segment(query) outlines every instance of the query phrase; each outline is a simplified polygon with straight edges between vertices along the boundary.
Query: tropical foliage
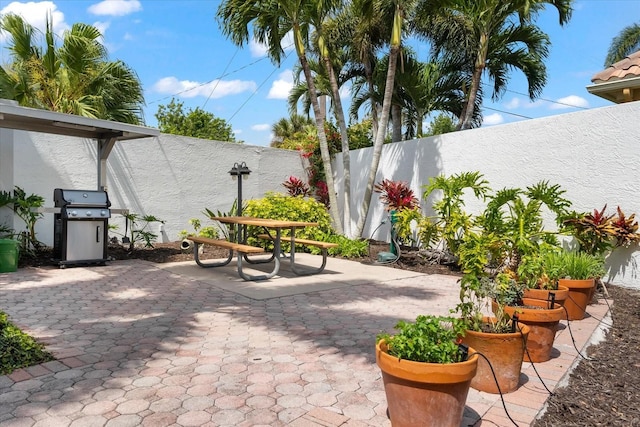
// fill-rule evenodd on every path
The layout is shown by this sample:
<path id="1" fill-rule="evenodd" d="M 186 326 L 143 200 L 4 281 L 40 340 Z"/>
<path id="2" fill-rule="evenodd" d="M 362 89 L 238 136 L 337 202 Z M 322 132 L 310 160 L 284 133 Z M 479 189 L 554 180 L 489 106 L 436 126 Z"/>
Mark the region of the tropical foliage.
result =
<path id="1" fill-rule="evenodd" d="M 401 181 L 395 181 L 384 179 L 384 180 L 376 184 L 374 188 L 376 192 L 381 193 L 380 198 L 381 202 L 386 206 L 386 210 L 391 211 L 412 210 L 419 207 L 419 201 L 415 196 L 412 189 L 409 187 L 407 182 Z"/>
<path id="2" fill-rule="evenodd" d="M 155 116 L 158 122 L 158 126 L 161 132 L 169 134 L 180 135 L 212 140 L 218 141 L 237 142 L 232 127 L 223 119 L 215 117 L 212 113 L 207 112 L 198 107 L 193 110 L 184 111 L 182 102 L 177 102 L 173 98 L 168 105 L 160 105 Z"/>
<path id="3" fill-rule="evenodd" d="M 373 192 L 383 143 L 423 135 L 423 122 L 440 114 L 456 118 L 458 128 L 474 127 L 482 123 L 481 108 L 484 82 L 491 83 L 491 94 L 495 100 L 503 94 L 513 70 L 520 70 L 528 80 L 530 97 L 534 99 L 540 94 L 546 81 L 546 69 L 544 64 L 550 44 L 549 37 L 534 24 L 538 14 L 547 7 L 556 8 L 561 26 L 567 23 L 571 15 L 571 0 L 480 0 L 414 0 L 408 1 L 374 0 L 299 2 L 290 0 L 260 1 L 224 0 L 218 10 L 218 18 L 224 34 L 241 47 L 253 39 L 265 45 L 273 62 L 279 65 L 285 55 L 284 40 L 287 33 L 292 35 L 298 62 L 294 75 L 296 84 L 289 97 L 291 113 L 295 115 L 301 103 L 304 114 L 313 109 L 320 164 L 328 188 L 333 190 L 332 147 L 324 122 L 334 120 L 340 143 L 337 150 L 343 153 L 343 196 L 344 218 L 339 218 L 334 191 L 328 191 L 330 213 L 338 231 L 355 237 L 362 234 Z M 354 148 L 342 105 L 341 95 L 349 85 L 352 98 L 350 115 L 352 127 L 364 111 L 363 119 L 370 122 L 370 139 L 373 151 L 362 198 L 358 203 L 351 203 L 349 148 Z M 424 39 L 431 48 L 428 57 L 420 58 L 406 46 L 405 40 L 412 35 Z M 287 135 L 279 124 L 274 143 L 283 148 L 282 141 L 294 133 L 309 132 L 300 128 Z M 356 229 L 349 231 L 351 205 L 358 206 Z M 451 130 L 451 126 L 440 119 L 431 133 Z M 327 98 L 328 108 L 320 101 Z"/>
<path id="4" fill-rule="evenodd" d="M 62 35 L 62 43 L 58 43 L 52 27 L 52 19 L 48 17 L 45 33 L 41 34 L 21 17 L 13 14 L 8 14 L 0 17 L 0 30 L 9 35 L 10 62 L 0 66 L 0 98 L 15 100 L 23 106 L 127 123 L 140 124 L 144 123 L 142 109 L 144 102 L 142 87 L 137 74 L 121 61 L 110 61 L 105 47 L 100 41 L 102 35 L 95 26 L 77 22 Z"/>
<path id="5" fill-rule="evenodd" d="M 419 315 L 414 322 L 399 321 L 394 328 L 398 331 L 392 335 L 385 333 L 378 334 L 377 341 L 384 339 L 387 351 L 391 355 L 402 359 L 419 362 L 434 363 L 455 363 L 463 360 L 457 341 L 460 336 L 464 336 L 466 328 L 461 319 L 443 316 Z"/>
<path id="6" fill-rule="evenodd" d="M 640 24 L 633 24 L 624 28 L 612 41 L 606 57 L 604 66 L 609 67 L 610 65 L 623 59 L 627 56 L 639 50 L 640 50 Z"/>

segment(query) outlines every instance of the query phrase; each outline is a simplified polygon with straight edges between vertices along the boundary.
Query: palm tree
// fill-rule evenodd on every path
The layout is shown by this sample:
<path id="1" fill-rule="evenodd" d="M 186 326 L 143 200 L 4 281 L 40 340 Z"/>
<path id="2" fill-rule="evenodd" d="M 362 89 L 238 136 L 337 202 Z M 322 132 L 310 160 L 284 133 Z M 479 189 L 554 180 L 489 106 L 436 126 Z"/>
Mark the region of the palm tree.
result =
<path id="1" fill-rule="evenodd" d="M 632 24 L 621 31 L 620 34 L 613 39 L 606 57 L 604 66 L 608 67 L 612 64 L 617 62 L 640 49 L 640 25 L 636 24 Z"/>
<path id="2" fill-rule="evenodd" d="M 467 69 L 472 77 L 466 96 L 466 104 L 460 116 L 459 128 L 466 129 L 472 127 L 474 107 L 482 78 L 485 74 L 493 83 L 493 100 L 499 99 L 506 88 L 510 69 L 520 69 L 527 77 L 529 96 L 532 100 L 540 95 L 546 83 L 546 69 L 544 61 L 548 55 L 549 40 L 547 35 L 533 24 L 534 18 L 548 4 L 558 9 L 560 26 L 566 24 L 572 15 L 571 0 L 421 0 L 419 4 L 414 22 L 417 31 L 433 41 L 436 52 L 448 51 L 465 58 L 468 64 Z"/>
<path id="3" fill-rule="evenodd" d="M 315 22 L 332 8 L 331 0 L 315 2 L 296 0 L 273 0 L 268 2 L 259 0 L 224 0 L 219 6 L 217 15 L 222 27 L 223 34 L 230 38 L 235 45 L 242 46 L 249 42 L 250 32 L 250 26 L 253 26 L 253 37 L 259 42 L 268 45 L 268 54 L 274 63 L 280 64 L 284 52 L 281 43 L 287 33 L 292 31 L 296 53 L 303 69 L 314 114 L 323 165 L 328 188 L 333 190 L 334 186 L 331 159 L 324 127 L 325 117 L 319 105 L 314 79 L 309 64 L 306 53 L 309 45 L 309 36 L 311 29 L 311 23 Z M 329 190 L 330 213 L 337 232 L 342 235 L 342 222 L 340 218 L 335 192 Z"/>
<path id="4" fill-rule="evenodd" d="M 404 117 L 405 139 L 423 135 L 422 123 L 429 114 L 436 112 L 444 112 L 458 117 L 461 113 L 465 102 L 464 92 L 460 89 L 470 84 L 470 75 L 462 72 L 460 66 L 443 57 L 434 59 L 430 62 L 423 63 L 408 55 L 404 65 L 405 72 L 398 75 L 399 91 L 405 113 Z M 474 118 L 477 122 L 481 116 L 479 105 L 476 105 Z"/>
<path id="5" fill-rule="evenodd" d="M 277 148 L 285 139 L 293 137 L 295 133 L 301 132 L 309 125 L 313 126 L 314 124 L 312 120 L 306 116 L 296 114 L 292 114 L 289 118 L 282 118 L 272 125 L 272 132 L 274 136 L 274 139 L 270 145 Z"/>
<path id="6" fill-rule="evenodd" d="M 414 2 L 407 0 L 394 0 L 386 3 L 393 6 L 393 24 L 391 28 L 391 34 L 389 42 L 389 60 L 384 88 L 384 92 L 379 124 L 374 141 L 371 165 L 368 174 L 364 195 L 359 212 L 358 220 L 355 231 L 355 236 L 361 236 L 365 225 L 368 214 L 376 176 L 378 169 L 387 126 L 390 114 L 397 64 L 402 44 L 403 28 L 407 11 L 411 10 Z M 363 15 L 368 16 L 367 12 Z"/>
<path id="7" fill-rule="evenodd" d="M 18 101 L 20 105 L 89 117 L 135 124 L 143 123 L 142 107 L 144 100 L 141 83 L 134 71 L 120 61 L 108 61 L 107 51 L 99 40 L 102 36 L 98 28 L 78 22 L 63 34 L 61 46 L 56 46 L 51 17 L 47 17 L 43 48 L 37 39 L 37 30 L 17 15 L 7 14 L 0 19 L 0 29 L 5 31 L 12 37 L 8 48 L 11 52 L 12 63 L 0 68 L 0 97 Z"/>

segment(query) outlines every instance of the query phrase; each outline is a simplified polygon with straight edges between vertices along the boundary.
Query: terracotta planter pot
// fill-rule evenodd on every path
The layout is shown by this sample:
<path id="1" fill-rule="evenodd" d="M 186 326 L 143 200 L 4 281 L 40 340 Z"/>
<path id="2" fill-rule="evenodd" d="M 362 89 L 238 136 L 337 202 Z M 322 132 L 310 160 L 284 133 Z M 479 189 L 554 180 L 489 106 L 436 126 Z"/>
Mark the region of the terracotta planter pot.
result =
<path id="1" fill-rule="evenodd" d="M 549 295 L 552 291 L 555 295 L 555 302 L 562 306 L 563 306 L 568 297 L 569 293 L 569 289 L 565 286 L 558 286 L 558 290 L 534 289 L 525 289 L 523 297 L 528 298 L 549 301 Z"/>
<path id="2" fill-rule="evenodd" d="M 472 331 L 467 331 L 461 341 L 488 358 L 496 376 L 495 380 L 488 362 L 483 357 L 479 357 L 477 372 L 471 383 L 471 388 L 490 393 L 510 393 L 518 388 L 526 341 L 530 328 L 522 323 L 520 330 L 514 333 L 492 333 Z M 486 317 L 485 322 L 490 321 Z"/>
<path id="3" fill-rule="evenodd" d="M 523 360 L 536 363 L 548 361 L 551 357 L 551 352 L 553 348 L 553 344 L 559 323 L 565 316 L 564 308 L 556 304 L 549 310 L 547 301 L 523 298 L 523 302 L 524 306 L 539 307 L 541 308 L 532 308 L 505 306 L 505 312 L 511 316 L 516 312 L 519 317 L 519 322 L 529 326 L 530 330 L 527 340 L 526 351 Z M 496 306 L 495 302 L 491 305 Z"/>
<path id="4" fill-rule="evenodd" d="M 376 346 L 376 361 L 381 370 L 383 379 L 391 423 L 393 427 L 411 427 L 421 425 L 428 426 L 459 427 L 462 418 L 466 400 L 471 381 L 476 372 L 478 359 L 478 355 L 473 355 L 465 362 L 445 364 L 415 362 L 401 359 L 389 355 L 386 351 L 386 344 L 382 339 Z M 475 351 L 469 348 L 469 355 Z"/>
<path id="5" fill-rule="evenodd" d="M 559 284 L 568 288 L 569 288 L 569 295 L 565 303 L 565 307 L 567 310 L 568 320 L 580 320 L 584 318 L 587 305 L 591 300 L 595 287 L 595 280 L 593 279 L 584 280 L 564 279 L 560 279 Z"/>

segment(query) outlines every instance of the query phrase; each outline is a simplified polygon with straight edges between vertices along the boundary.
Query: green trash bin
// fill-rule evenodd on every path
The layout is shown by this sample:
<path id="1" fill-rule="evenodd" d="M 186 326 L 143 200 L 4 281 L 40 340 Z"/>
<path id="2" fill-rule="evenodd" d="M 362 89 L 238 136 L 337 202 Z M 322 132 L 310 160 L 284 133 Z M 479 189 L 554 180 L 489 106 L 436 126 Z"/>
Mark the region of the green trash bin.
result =
<path id="1" fill-rule="evenodd" d="M 18 265 L 18 242 L 14 240 L 10 239 L 0 239 L 0 273 L 9 272 L 16 272 Z"/>

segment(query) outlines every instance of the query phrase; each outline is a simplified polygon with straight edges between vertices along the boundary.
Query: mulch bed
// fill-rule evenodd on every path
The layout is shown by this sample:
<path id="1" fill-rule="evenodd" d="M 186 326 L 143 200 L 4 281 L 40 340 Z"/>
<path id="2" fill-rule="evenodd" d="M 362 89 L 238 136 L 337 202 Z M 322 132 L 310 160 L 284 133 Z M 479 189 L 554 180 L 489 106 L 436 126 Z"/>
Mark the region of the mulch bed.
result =
<path id="1" fill-rule="evenodd" d="M 613 325 L 608 330 L 606 340 L 589 348 L 587 354 L 590 360 L 582 360 L 570 376 L 569 386 L 559 390 L 549 398 L 547 411 L 534 425 L 535 427 L 580 426 L 640 426 L 640 356 L 638 352 L 640 345 L 638 334 L 640 330 L 640 291 L 609 285 L 606 286 L 613 301 L 612 308 Z"/>
<path id="2" fill-rule="evenodd" d="M 640 291 L 616 286 L 607 285 L 611 299 L 613 324 L 607 333 L 604 341 L 589 348 L 587 353 L 590 360 L 582 360 L 571 375 L 567 386 L 557 391 L 548 401 L 548 407 L 544 415 L 532 425 L 536 427 L 579 426 L 640 426 L 640 343 L 637 335 L 640 330 Z M 141 259 L 158 263 L 193 260 L 193 253 L 180 249 L 180 242 L 154 244 L 154 248 L 137 248 L 130 252 L 120 245 L 109 246 L 109 256 L 115 259 Z M 401 259 L 387 266 L 429 274 L 461 274 L 457 271 L 446 266 L 429 264 L 417 251 L 403 249 Z M 389 252 L 389 247 L 387 243 L 371 242 L 368 256 L 356 260 L 367 263 L 376 262 L 378 252 Z M 20 267 L 51 265 L 51 251 L 43 251 L 37 257 L 21 261 Z M 226 257 L 227 251 L 217 248 L 207 248 L 201 259 Z"/>

